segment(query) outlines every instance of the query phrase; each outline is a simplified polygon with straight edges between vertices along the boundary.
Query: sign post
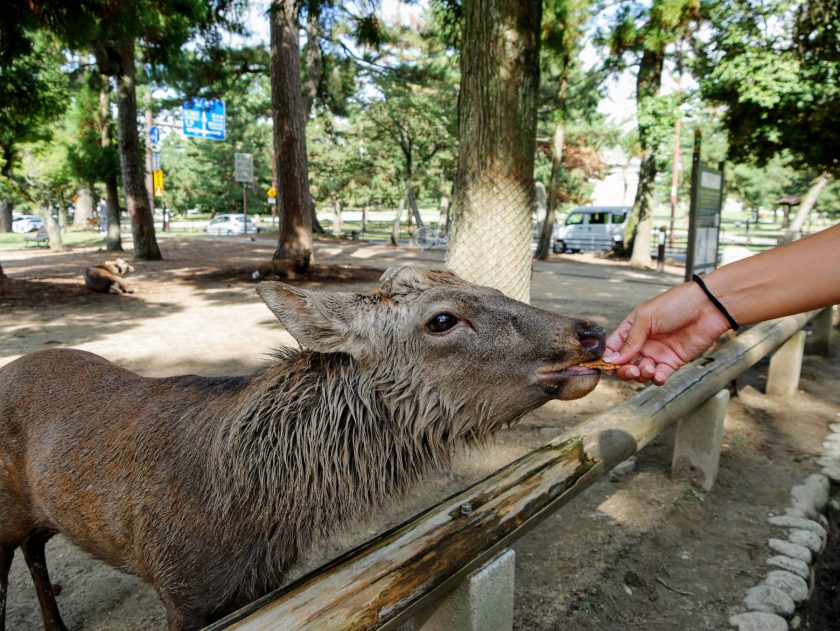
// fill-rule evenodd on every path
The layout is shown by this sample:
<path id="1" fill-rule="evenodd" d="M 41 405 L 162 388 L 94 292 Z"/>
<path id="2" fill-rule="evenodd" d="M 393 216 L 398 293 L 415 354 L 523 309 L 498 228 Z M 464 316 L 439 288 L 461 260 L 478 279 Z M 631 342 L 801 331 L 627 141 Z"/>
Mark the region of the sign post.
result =
<path id="1" fill-rule="evenodd" d="M 275 227 L 275 223 L 277 204 L 277 190 L 273 184 L 267 191 L 267 203 L 271 206 L 272 222 L 272 231 Z"/>
<path id="2" fill-rule="evenodd" d="M 243 189 L 243 200 L 244 230 L 247 235 L 247 184 L 253 183 L 253 155 L 248 153 L 234 153 L 234 171 L 235 181 L 242 183 Z"/>
<path id="3" fill-rule="evenodd" d="M 710 272 L 716 268 L 723 197 L 723 163 L 719 164 L 717 169 L 702 163 L 700 159 L 701 135 L 698 128 L 695 132 L 695 139 L 692 166 L 691 190 L 689 216 L 689 229 L 685 281 L 691 280 L 692 275 Z"/>
<path id="4" fill-rule="evenodd" d="M 162 170 L 157 169 L 153 171 L 153 183 L 154 197 L 159 198 L 163 196 L 164 189 L 164 185 L 163 174 Z"/>
<path id="5" fill-rule="evenodd" d="M 184 136 L 223 141 L 225 140 L 226 126 L 225 103 L 220 100 L 212 100 L 201 98 L 193 98 L 188 101 L 183 102 L 182 115 L 182 131 Z"/>

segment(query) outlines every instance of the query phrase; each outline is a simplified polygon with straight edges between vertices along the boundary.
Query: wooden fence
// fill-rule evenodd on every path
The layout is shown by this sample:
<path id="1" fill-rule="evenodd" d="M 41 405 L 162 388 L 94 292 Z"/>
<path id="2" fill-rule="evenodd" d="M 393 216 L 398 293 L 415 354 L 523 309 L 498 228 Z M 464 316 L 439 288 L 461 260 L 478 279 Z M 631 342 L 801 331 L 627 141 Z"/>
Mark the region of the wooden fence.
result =
<path id="1" fill-rule="evenodd" d="M 444 596 L 523 534 L 675 423 L 680 423 L 674 451 L 702 469 L 710 463 L 715 472 L 721 443 L 709 439 L 711 431 L 721 433 L 730 382 L 772 352 L 768 389 L 781 394 L 796 390 L 805 338 L 803 327 L 818 315 L 812 330 L 812 347 L 827 350 L 831 328 L 831 309 L 757 324 L 725 346 L 681 369 L 662 388 L 649 387 L 617 406 L 582 423 L 461 492 L 304 577 L 212 625 L 209 629 L 274 630 L 395 628 L 415 618 L 406 628 L 430 628 L 419 621 L 427 620 Z M 704 409 L 706 418 L 688 432 L 682 427 Z M 709 406 L 718 410 L 718 424 L 708 422 Z M 451 628 L 475 628 L 464 623 Z"/>

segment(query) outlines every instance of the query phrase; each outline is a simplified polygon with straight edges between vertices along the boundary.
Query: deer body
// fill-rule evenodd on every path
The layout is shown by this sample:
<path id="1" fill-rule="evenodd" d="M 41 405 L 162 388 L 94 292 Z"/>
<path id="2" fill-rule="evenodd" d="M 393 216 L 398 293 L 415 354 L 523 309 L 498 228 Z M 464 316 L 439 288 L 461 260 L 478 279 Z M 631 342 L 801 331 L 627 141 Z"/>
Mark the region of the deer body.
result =
<path id="1" fill-rule="evenodd" d="M 445 464 L 455 445 L 479 441 L 551 398 L 577 398 L 595 387 L 598 373 L 572 367 L 603 352 L 603 334 L 586 323 L 537 310 L 444 273 L 421 273 L 405 268 L 383 279 L 382 289 L 369 295 L 315 294 L 276 283 L 260 284 L 260 295 L 307 350 L 288 349 L 278 353 L 270 365 L 248 377 L 210 378 L 191 376 L 146 379 L 83 351 L 53 350 L 34 352 L 0 369 L 0 615 L 2 630 L 8 567 L 15 549 L 20 546 L 33 574 L 47 628 L 63 629 L 47 576 L 42 545 L 57 531 L 93 555 L 154 585 L 165 606 L 172 629 L 198 628 L 280 585 L 284 572 L 304 550 L 417 480 L 429 467 Z"/>

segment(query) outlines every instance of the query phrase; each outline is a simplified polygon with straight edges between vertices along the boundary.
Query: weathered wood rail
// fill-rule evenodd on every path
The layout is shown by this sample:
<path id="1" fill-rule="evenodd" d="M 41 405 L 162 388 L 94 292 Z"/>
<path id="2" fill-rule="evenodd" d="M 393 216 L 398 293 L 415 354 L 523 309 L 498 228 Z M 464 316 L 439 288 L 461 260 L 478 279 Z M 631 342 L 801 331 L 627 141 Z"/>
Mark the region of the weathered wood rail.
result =
<path id="1" fill-rule="evenodd" d="M 459 493 L 286 587 L 274 592 L 207 628 L 211 629 L 270 630 L 395 628 L 432 605 L 469 574 L 618 464 L 649 443 L 663 431 L 709 401 L 732 380 L 793 337 L 804 343 L 804 335 L 795 335 L 819 312 L 813 312 L 756 325 L 722 348 L 682 369 L 661 388 L 648 388 L 619 405 L 584 422 Z"/>

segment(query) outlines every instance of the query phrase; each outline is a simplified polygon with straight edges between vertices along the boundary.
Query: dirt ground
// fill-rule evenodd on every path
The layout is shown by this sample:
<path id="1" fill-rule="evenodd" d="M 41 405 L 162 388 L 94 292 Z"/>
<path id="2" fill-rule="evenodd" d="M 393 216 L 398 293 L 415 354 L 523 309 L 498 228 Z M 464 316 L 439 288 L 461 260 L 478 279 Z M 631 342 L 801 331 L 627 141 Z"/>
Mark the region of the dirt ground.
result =
<path id="1" fill-rule="evenodd" d="M 829 424 L 840 416 L 840 360 L 806 357 L 799 394 L 783 401 L 764 396 L 767 360 L 738 379 L 738 393 L 729 406 L 719 480 L 710 493 L 669 475 L 672 432 L 666 432 L 638 456 L 637 470 L 620 480 L 603 479 L 517 542 L 515 625 L 516 629 L 724 629 L 747 589 L 764 577 L 769 515 L 783 512 L 790 488 L 818 469 L 814 461 Z M 165 262 L 141 262 L 129 280 L 138 293 L 128 296 L 90 294 L 82 288 L 81 270 L 111 257 L 89 249 L 56 253 L 33 249 L 0 251 L 3 268 L 12 280 L 12 290 L 0 298 L 0 365 L 39 348 L 62 346 L 86 349 L 149 377 L 195 372 L 203 375 L 244 374 L 261 366 L 270 350 L 292 340 L 257 297 L 249 273 L 272 255 L 272 243 L 237 239 L 165 238 L 160 239 Z M 367 523 L 356 524 L 329 546 L 314 551 L 291 575 L 296 576 L 475 481 L 585 419 L 624 400 L 642 386 L 606 377 L 593 394 L 577 402 L 552 402 L 531 414 L 488 448 L 463 454 L 450 470 L 430 475 L 398 505 L 386 506 Z M 69 628 L 102 631 L 165 628 L 162 609 L 152 588 L 84 554 L 58 536 L 48 544 L 47 555 L 52 581 L 59 586 L 58 604 Z M 664 274 L 631 270 L 623 264 L 565 254 L 535 265 L 532 302 L 539 307 L 593 319 L 608 328 L 617 324 L 633 305 L 679 282 L 683 271 L 671 268 Z M 312 275 L 294 282 L 317 288 L 368 291 L 384 269 L 394 264 L 440 267 L 442 253 L 325 241 L 318 243 L 318 264 Z M 9 629 L 25 631 L 42 628 L 33 586 L 19 554 L 12 569 L 7 619 Z"/>

